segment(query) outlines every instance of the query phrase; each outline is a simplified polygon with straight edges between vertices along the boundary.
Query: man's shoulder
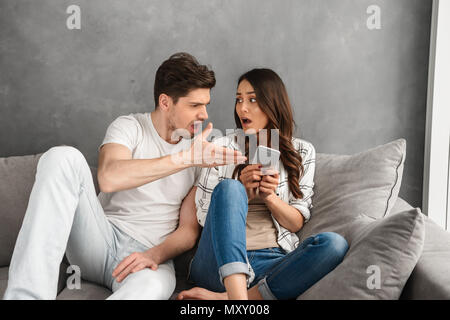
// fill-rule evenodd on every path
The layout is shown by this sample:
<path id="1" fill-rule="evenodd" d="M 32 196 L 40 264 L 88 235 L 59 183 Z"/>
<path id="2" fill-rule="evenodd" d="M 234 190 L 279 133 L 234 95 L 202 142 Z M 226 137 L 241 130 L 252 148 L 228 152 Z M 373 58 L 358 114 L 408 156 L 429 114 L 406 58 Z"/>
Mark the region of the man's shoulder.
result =
<path id="1" fill-rule="evenodd" d="M 138 126 L 136 125 L 142 126 L 145 121 L 145 114 L 143 113 L 127 113 L 129 114 L 120 115 L 116 117 L 113 121 L 113 123 L 119 124 L 123 126 Z"/>

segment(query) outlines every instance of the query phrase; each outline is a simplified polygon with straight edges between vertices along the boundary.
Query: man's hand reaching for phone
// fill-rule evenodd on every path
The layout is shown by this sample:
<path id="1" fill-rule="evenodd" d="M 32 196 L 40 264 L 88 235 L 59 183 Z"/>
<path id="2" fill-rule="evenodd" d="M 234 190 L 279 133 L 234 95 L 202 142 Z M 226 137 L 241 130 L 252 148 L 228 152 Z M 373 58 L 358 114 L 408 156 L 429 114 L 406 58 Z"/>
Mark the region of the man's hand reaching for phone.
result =
<path id="1" fill-rule="evenodd" d="M 212 123 L 209 123 L 202 133 L 196 136 L 194 139 L 190 149 L 183 153 L 183 162 L 192 166 L 209 167 L 241 163 L 245 162 L 247 158 L 239 151 L 219 146 L 207 141 L 207 139 L 213 128 Z"/>

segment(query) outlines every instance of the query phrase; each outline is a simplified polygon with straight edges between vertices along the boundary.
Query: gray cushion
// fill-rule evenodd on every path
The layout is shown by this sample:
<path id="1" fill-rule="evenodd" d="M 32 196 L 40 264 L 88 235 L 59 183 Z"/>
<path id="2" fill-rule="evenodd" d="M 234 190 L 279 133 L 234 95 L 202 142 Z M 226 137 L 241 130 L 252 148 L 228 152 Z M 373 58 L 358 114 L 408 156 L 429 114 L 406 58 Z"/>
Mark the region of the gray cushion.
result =
<path id="1" fill-rule="evenodd" d="M 341 264 L 301 295 L 297 299 L 398 299 L 406 282 L 417 262 L 422 252 L 425 235 L 424 217 L 419 208 L 409 210 L 394 214 L 382 219 L 376 220 L 363 214 L 358 216 L 349 226 L 344 236 L 349 244 L 349 250 Z"/>
<path id="2" fill-rule="evenodd" d="M 439 226 L 428 217 L 425 217 L 425 240 L 422 254 L 406 284 L 402 293 L 401 299 L 441 299 L 450 300 L 450 233 Z"/>
<path id="3" fill-rule="evenodd" d="M 406 139 L 398 139 L 389 143 L 352 155 L 316 154 L 316 161 L 315 180 L 313 203 L 311 210 L 311 218 L 298 233 L 299 239 L 303 240 L 315 233 L 331 231 L 341 234 L 345 231 L 346 227 L 358 214 L 363 213 L 374 218 L 381 218 L 387 215 L 395 204 L 401 183 L 406 152 Z"/>
<path id="4" fill-rule="evenodd" d="M 34 182 L 38 160 L 42 154 L 37 155 L 17 156 L 0 158 L 0 249 L 0 266 L 8 266 L 10 262 L 16 239 L 22 223 L 28 203 L 29 196 Z"/>
<path id="5" fill-rule="evenodd" d="M 68 289 L 67 287 L 57 296 L 56 300 L 104 300 L 113 293 L 110 290 L 103 286 L 90 282 L 81 279 L 80 289 Z"/>
<path id="6" fill-rule="evenodd" d="M 0 266 L 8 266 L 11 259 L 16 239 L 22 223 L 28 204 L 29 197 L 35 180 L 36 171 L 38 162 L 43 153 L 34 155 L 16 156 L 0 158 L 0 195 Z M 99 193 L 99 188 L 96 175 L 96 168 L 91 166 L 91 173 L 92 173 L 97 194 Z"/>

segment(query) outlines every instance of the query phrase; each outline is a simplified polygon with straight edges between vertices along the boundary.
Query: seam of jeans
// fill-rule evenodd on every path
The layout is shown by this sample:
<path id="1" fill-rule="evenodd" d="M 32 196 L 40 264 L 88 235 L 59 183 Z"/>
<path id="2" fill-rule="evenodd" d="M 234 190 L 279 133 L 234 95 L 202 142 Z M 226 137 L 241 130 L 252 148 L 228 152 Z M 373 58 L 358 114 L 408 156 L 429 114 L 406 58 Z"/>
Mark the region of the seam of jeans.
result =
<path id="1" fill-rule="evenodd" d="M 80 185 L 80 188 L 84 191 L 82 191 L 85 195 L 87 199 L 92 212 L 94 212 L 94 210 L 91 202 L 89 196 L 87 196 L 85 187 L 83 181 Z M 102 237 L 108 247 L 111 252 L 116 252 L 112 249 L 111 244 L 106 238 L 103 231 L 101 233 L 101 235 Z M 97 215 L 95 214 L 94 213 L 94 218 L 96 222 L 97 226 L 99 230 L 102 230 L 102 229 L 99 224 Z M 115 260 L 118 260 L 116 257 Z M 109 224 L 109 221 L 108 222 Z"/>
<path id="2" fill-rule="evenodd" d="M 288 259 L 286 258 L 290 255 L 293 255 L 299 253 L 297 252 L 296 252 L 298 248 L 296 248 L 296 249 L 292 251 L 285 256 L 279 265 L 274 267 L 274 269 L 278 269 L 276 271 L 270 274 L 267 274 L 266 278 L 270 277 L 274 277 L 278 275 L 282 270 L 284 266 L 284 265 L 288 263 Z M 311 244 L 310 242 L 309 244 L 305 246 L 306 247 L 302 249 L 300 253 L 303 254 L 303 250 L 306 249 L 307 246 Z M 315 238 L 315 236 L 314 235 L 313 242 Z"/>

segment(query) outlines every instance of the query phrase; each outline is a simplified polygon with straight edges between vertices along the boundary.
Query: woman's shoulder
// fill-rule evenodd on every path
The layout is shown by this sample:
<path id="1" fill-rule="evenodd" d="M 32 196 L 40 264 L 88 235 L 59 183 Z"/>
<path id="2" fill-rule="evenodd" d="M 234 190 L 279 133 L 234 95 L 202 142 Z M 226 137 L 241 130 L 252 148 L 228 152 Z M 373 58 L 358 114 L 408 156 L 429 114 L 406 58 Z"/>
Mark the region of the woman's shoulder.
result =
<path id="1" fill-rule="evenodd" d="M 294 147 L 297 151 L 299 153 L 303 156 L 305 156 L 309 154 L 315 154 L 315 148 L 313 144 L 309 141 L 297 137 L 293 137 L 292 140 L 293 145 Z"/>

